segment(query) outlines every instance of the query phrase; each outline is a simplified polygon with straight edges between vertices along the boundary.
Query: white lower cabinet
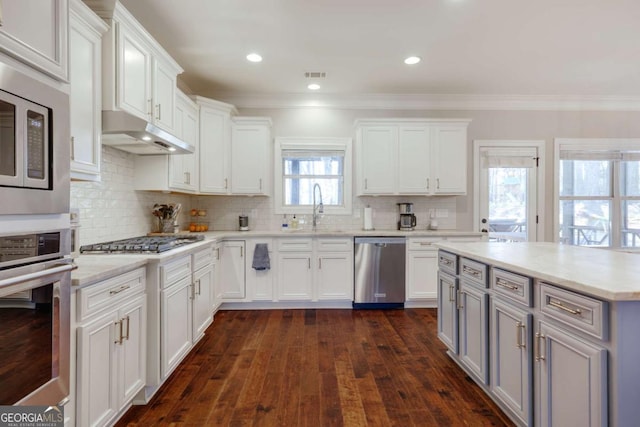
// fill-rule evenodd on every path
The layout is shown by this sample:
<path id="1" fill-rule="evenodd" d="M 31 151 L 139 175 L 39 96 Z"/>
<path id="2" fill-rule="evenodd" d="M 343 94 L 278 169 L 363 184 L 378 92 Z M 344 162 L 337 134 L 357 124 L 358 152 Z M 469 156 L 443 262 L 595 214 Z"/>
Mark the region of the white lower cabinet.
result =
<path id="1" fill-rule="evenodd" d="M 77 386 L 76 423 L 80 426 L 99 426 L 112 424 L 116 415 L 132 401 L 134 397 L 145 385 L 146 367 L 146 316 L 145 273 L 144 269 L 137 269 L 78 291 L 77 364 Z"/>
<path id="2" fill-rule="evenodd" d="M 246 288 L 250 294 L 251 301 L 272 301 L 274 298 L 273 286 L 274 282 L 273 278 L 276 273 L 276 263 L 274 259 L 275 254 L 273 244 L 273 239 L 269 238 L 255 239 L 246 240 L 247 257 L 246 272 Z M 270 268 L 259 270 L 253 268 L 253 262 L 256 245 L 261 244 L 267 245 L 270 264 Z"/>
<path id="3" fill-rule="evenodd" d="M 509 408 L 516 415 L 520 422 L 526 425 L 532 425 L 533 405 L 532 382 L 532 370 L 533 364 L 531 347 L 531 327 L 532 315 L 526 311 L 503 301 L 498 298 L 493 298 L 491 302 L 491 390 L 496 399 Z"/>
<path id="4" fill-rule="evenodd" d="M 278 282 L 277 284 L 279 300 L 311 300 L 312 296 L 312 251 L 307 252 L 280 252 L 278 255 Z"/>
<path id="5" fill-rule="evenodd" d="M 607 407 L 607 349 L 591 343 L 545 321 L 540 321 L 536 338 L 537 345 L 536 364 L 538 415 L 538 426 L 583 426 L 587 427 L 606 426 L 608 418 Z"/>
<path id="6" fill-rule="evenodd" d="M 219 278 L 218 297 L 222 300 L 243 300 L 246 296 L 246 282 L 245 278 L 246 256 L 245 240 L 227 240 L 220 243 L 219 247 L 220 259 L 220 269 Z"/>
<path id="7" fill-rule="evenodd" d="M 489 368 L 488 359 L 488 295 L 486 291 L 469 284 L 463 279 L 460 282 L 458 316 L 459 314 L 459 356 L 462 363 L 483 383 L 488 384 L 488 379 Z"/>
<path id="8" fill-rule="evenodd" d="M 408 301 L 417 300 L 435 300 L 437 296 L 438 249 L 432 244 L 442 239 L 432 238 L 407 238 L 407 245 L 406 268 L 406 298 Z"/>
<path id="9" fill-rule="evenodd" d="M 200 340 L 208 326 L 212 324 L 213 320 L 212 312 L 214 283 L 215 283 L 214 272 L 213 255 L 210 248 L 198 254 L 194 254 L 194 259 L 199 255 L 208 261 L 203 267 L 197 268 L 194 260 L 194 268 L 192 288 L 193 310 L 193 324 L 192 335 L 194 343 Z"/>
<path id="10" fill-rule="evenodd" d="M 190 256 L 187 256 L 164 268 L 175 268 L 183 272 L 183 276 L 168 282 L 161 292 L 161 305 L 160 309 L 161 317 L 161 378 L 165 380 L 173 370 L 190 350 L 192 343 L 192 289 Z"/>

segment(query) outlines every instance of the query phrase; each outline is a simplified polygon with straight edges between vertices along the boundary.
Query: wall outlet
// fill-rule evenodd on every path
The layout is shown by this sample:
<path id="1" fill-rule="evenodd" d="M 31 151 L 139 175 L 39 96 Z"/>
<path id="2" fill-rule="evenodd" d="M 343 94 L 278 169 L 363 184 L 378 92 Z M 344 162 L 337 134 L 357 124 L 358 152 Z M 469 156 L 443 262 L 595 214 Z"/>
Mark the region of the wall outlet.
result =
<path id="1" fill-rule="evenodd" d="M 448 209 L 436 209 L 436 217 L 439 218 L 447 218 L 448 216 Z"/>

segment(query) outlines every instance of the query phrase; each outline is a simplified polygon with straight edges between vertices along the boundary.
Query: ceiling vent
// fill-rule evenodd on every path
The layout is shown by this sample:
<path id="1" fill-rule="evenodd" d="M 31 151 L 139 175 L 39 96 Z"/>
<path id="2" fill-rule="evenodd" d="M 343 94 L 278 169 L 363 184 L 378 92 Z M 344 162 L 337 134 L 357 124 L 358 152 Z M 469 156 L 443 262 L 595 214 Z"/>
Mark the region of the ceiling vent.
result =
<path id="1" fill-rule="evenodd" d="M 305 78 L 316 79 L 322 79 L 326 78 L 326 72 L 305 72 Z"/>

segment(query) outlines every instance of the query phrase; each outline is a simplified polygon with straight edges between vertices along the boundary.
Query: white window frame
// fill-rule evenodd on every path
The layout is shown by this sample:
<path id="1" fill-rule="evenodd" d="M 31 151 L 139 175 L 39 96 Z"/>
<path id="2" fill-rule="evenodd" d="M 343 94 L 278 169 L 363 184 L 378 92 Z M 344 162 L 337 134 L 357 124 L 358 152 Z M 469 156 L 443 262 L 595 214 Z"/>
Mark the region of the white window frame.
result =
<path id="1" fill-rule="evenodd" d="M 560 152 L 568 150 L 585 152 L 592 151 L 640 151 L 640 139 L 636 138 L 554 138 L 554 174 L 556 178 L 554 184 L 553 238 L 555 242 L 559 242 L 559 212 L 560 204 L 559 183 Z M 606 248 L 620 249 L 621 245 L 620 224 L 622 219 L 621 212 L 621 203 L 622 199 L 619 188 L 619 177 L 612 177 L 612 194 L 611 199 L 612 203 L 611 212 L 611 236 L 610 245 Z M 637 250 L 639 248 L 628 247 L 623 248 L 630 251 Z"/>
<path id="2" fill-rule="evenodd" d="M 339 215 L 348 215 L 352 214 L 352 184 L 353 180 L 352 167 L 352 138 L 318 137 L 277 137 L 275 141 L 274 166 L 274 212 L 277 214 L 312 214 L 312 206 L 288 206 L 284 205 L 283 188 L 283 161 L 282 154 L 283 150 L 296 150 L 327 151 L 334 152 L 339 151 L 344 152 L 344 182 L 343 194 L 344 206 L 336 206 L 324 205 L 324 214 Z"/>

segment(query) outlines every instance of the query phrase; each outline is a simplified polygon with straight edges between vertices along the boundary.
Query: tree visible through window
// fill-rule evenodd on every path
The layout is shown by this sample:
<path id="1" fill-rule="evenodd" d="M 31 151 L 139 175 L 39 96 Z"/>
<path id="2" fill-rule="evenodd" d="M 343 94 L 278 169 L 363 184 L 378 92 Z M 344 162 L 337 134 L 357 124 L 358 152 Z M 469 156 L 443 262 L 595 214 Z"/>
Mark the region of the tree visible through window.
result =
<path id="1" fill-rule="evenodd" d="M 284 206 L 311 206 L 313 202 L 313 188 L 316 183 L 320 185 L 322 192 L 323 204 L 327 206 L 344 206 L 344 153 L 327 153 L 296 151 L 298 152 L 282 151 L 283 165 Z M 316 194 L 317 199 L 320 194 Z"/>

